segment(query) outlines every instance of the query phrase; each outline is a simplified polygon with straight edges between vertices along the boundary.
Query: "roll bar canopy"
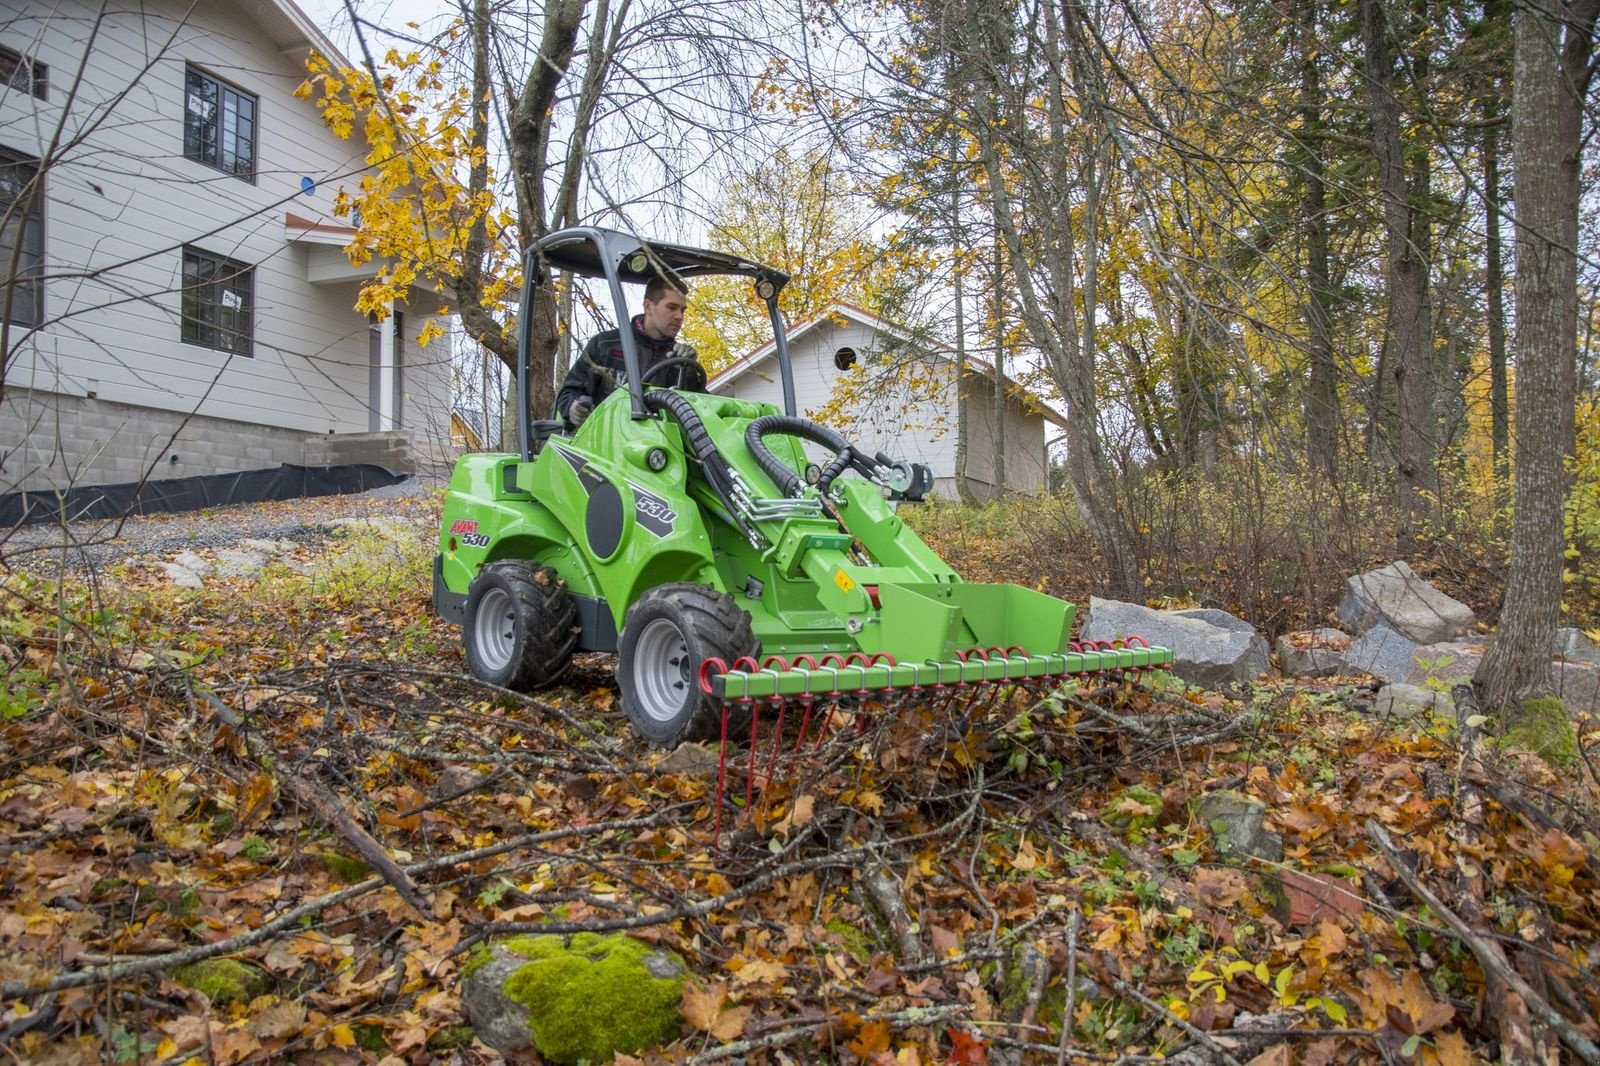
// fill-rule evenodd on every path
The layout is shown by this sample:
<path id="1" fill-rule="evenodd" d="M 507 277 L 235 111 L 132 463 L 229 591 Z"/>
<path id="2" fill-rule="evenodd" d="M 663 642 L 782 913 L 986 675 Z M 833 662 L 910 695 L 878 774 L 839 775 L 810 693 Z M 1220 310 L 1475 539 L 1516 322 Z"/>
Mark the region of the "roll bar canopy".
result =
<path id="1" fill-rule="evenodd" d="M 632 330 L 621 326 L 631 320 L 622 282 L 646 283 L 658 276 L 671 281 L 711 275 L 749 276 L 768 309 L 780 370 L 785 413 L 796 415 L 795 390 L 785 328 L 776 302 L 790 275 L 744 258 L 722 252 L 642 239 L 636 235 L 599 227 L 573 227 L 551 233 L 524 252 L 519 338 L 518 381 L 519 397 L 527 398 L 530 368 L 531 304 L 534 286 L 544 269 L 564 271 L 584 277 L 605 278 L 612 298 L 622 346 L 634 419 L 652 417 L 643 401 L 638 352 Z M 525 399 L 519 405 L 519 428 L 524 462 L 532 459 L 531 411 Z"/>

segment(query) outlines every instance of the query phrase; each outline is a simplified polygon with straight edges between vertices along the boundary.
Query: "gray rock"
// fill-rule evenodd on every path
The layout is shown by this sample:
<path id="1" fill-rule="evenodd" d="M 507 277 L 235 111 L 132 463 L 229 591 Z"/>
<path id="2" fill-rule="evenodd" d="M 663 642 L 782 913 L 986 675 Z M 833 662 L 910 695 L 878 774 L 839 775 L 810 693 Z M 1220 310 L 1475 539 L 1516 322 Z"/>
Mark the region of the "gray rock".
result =
<path id="1" fill-rule="evenodd" d="M 1376 625 L 1382 624 L 1419 644 L 1436 643 L 1469 632 L 1477 621 L 1470 608 L 1439 591 L 1415 574 L 1404 560 L 1347 579 L 1345 595 L 1336 613 L 1345 628 L 1362 635 Z"/>
<path id="2" fill-rule="evenodd" d="M 1569 662 L 1578 662 L 1600 664 L 1600 646 L 1583 631 L 1572 627 L 1561 627 L 1557 633 L 1555 655 Z"/>
<path id="3" fill-rule="evenodd" d="M 204 587 L 204 583 L 200 574 L 176 562 L 158 562 L 152 564 L 163 570 L 174 585 L 183 588 L 199 589 Z"/>
<path id="4" fill-rule="evenodd" d="M 498 944 L 491 948 L 491 959 L 474 968 L 462 983 L 462 999 L 477 1038 L 504 1056 L 533 1047 L 528 1009 L 511 998 L 504 989 L 505 981 L 527 963 L 527 959 Z"/>
<path id="5" fill-rule="evenodd" d="M 1401 683 L 1392 683 L 1382 687 L 1376 695 L 1373 710 L 1378 715 L 1402 719 L 1410 719 L 1430 714 L 1438 714 L 1454 718 L 1454 702 L 1448 693 L 1416 685 Z"/>
<path id="6" fill-rule="evenodd" d="M 657 767 L 662 773 L 680 773 L 693 776 L 715 774 L 721 763 L 719 751 L 697 742 L 690 741 L 681 744 L 665 757 Z"/>
<path id="7" fill-rule="evenodd" d="M 1413 668 L 1405 680 L 1413 684 L 1424 684 L 1429 677 L 1446 682 L 1468 681 L 1475 673 L 1486 649 L 1485 645 L 1455 640 L 1416 649 Z M 1557 695 L 1563 699 L 1569 714 L 1575 715 L 1581 712 L 1600 712 L 1600 664 L 1568 659 L 1552 663 L 1552 675 Z"/>
<path id="8" fill-rule="evenodd" d="M 202 577 L 210 573 L 213 568 L 211 563 L 193 551 L 186 550 L 180 552 L 174 557 L 173 562 L 182 567 Z"/>
<path id="9" fill-rule="evenodd" d="M 569 938 L 552 936 L 532 937 L 494 944 L 486 959 L 471 959 L 460 987 L 463 1003 L 478 1038 L 506 1056 L 533 1047 L 548 1064 L 610 1061 L 617 1050 L 632 1053 L 676 1037 L 680 1029 L 679 999 L 688 971 L 680 955 L 619 934 L 601 935 L 580 933 Z"/>
<path id="10" fill-rule="evenodd" d="M 1276 650 L 1281 670 L 1286 676 L 1319 677 L 1339 674 L 1346 668 L 1344 653 L 1352 643 L 1352 637 L 1338 629 L 1322 628 L 1312 631 L 1287 634 L 1277 639 Z"/>
<path id="11" fill-rule="evenodd" d="M 1403 682 L 1409 679 L 1413 669 L 1413 656 L 1418 647 L 1416 642 L 1382 624 L 1369 629 L 1343 652 L 1344 672 L 1370 674 L 1390 682 Z"/>
<path id="12" fill-rule="evenodd" d="M 252 550 L 224 549 L 218 552 L 217 571 L 218 575 L 224 577 L 249 577 L 257 574 L 269 563 L 269 557 L 266 553 Z"/>
<path id="13" fill-rule="evenodd" d="M 1253 680 L 1271 666 L 1267 642 L 1252 626 L 1225 612 L 1207 609 L 1180 611 L 1157 611 L 1134 604 L 1094 597 L 1082 632 L 1085 639 L 1112 640 L 1131 635 L 1141 636 L 1154 646 L 1165 646 L 1175 653 L 1173 672 L 1188 683 L 1209 688 Z"/>
<path id="14" fill-rule="evenodd" d="M 1449 641 L 1419 647 L 1414 650 L 1412 666 L 1404 677 L 1395 679 L 1414 685 L 1425 685 L 1430 681 L 1452 683 L 1461 680 L 1469 680 L 1476 671 L 1486 648 L 1482 645 L 1458 641 Z"/>
<path id="15" fill-rule="evenodd" d="M 1281 861 L 1283 857 L 1283 843 L 1281 835 L 1265 828 L 1266 805 L 1257 800 L 1234 792 L 1222 791 L 1206 795 L 1196 803 L 1196 814 L 1214 834 L 1217 850 L 1223 855 L 1252 857 L 1271 862 Z"/>

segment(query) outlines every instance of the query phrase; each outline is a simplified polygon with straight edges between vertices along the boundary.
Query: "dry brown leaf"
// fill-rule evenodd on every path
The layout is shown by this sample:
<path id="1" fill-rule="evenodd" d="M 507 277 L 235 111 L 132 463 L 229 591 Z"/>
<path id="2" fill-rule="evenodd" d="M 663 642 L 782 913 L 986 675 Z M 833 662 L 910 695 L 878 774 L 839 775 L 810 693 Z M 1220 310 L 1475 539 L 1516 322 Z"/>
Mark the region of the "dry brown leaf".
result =
<path id="1" fill-rule="evenodd" d="M 297 1002 L 281 1001 L 264 1008 L 252 1016 L 245 1028 L 255 1036 L 262 1039 L 288 1038 L 299 1034 L 306 1024 L 307 1016 L 306 1008 Z"/>
<path id="2" fill-rule="evenodd" d="M 716 1039 L 725 1042 L 737 1039 L 753 1012 L 750 1006 L 729 1006 L 727 999 L 727 982 L 713 981 L 704 985 L 689 981 L 684 985 L 680 1003 L 685 1020 L 694 1028 L 707 1033 Z"/>

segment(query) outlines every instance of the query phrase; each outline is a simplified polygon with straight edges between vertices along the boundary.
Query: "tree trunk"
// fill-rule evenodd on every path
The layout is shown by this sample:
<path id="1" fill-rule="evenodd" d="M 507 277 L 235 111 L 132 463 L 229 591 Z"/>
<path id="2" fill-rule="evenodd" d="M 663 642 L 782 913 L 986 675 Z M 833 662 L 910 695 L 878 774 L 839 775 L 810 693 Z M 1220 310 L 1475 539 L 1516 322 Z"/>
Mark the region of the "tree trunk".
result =
<path id="1" fill-rule="evenodd" d="M 1488 321 L 1487 325 L 1491 386 L 1491 434 L 1494 477 L 1497 497 L 1502 508 L 1509 502 L 1511 472 L 1508 374 L 1504 298 L 1504 280 L 1500 225 L 1502 206 L 1499 165 L 1500 142 L 1497 128 L 1490 126 L 1485 132 L 1483 145 L 1486 248 L 1486 286 Z"/>
<path id="2" fill-rule="evenodd" d="M 1006 479 L 1005 461 L 1006 447 L 1005 419 L 1006 403 L 1005 378 L 1004 374 L 1006 333 L 1005 302 L 1005 266 L 1002 243 L 996 233 L 994 272 L 995 281 L 993 295 L 994 362 L 993 369 L 994 392 L 993 401 L 993 498 L 998 499 L 1005 495 Z"/>
<path id="3" fill-rule="evenodd" d="M 1565 312 L 1575 280 L 1575 249 L 1561 243 L 1568 231 L 1562 173 L 1568 153 L 1576 154 L 1577 144 L 1563 141 L 1561 107 L 1551 107 L 1552 99 L 1565 93 L 1557 46 L 1561 38 L 1560 23 L 1528 6 L 1515 12 L 1515 71 L 1513 97 L 1514 191 L 1516 218 L 1516 345 L 1517 355 L 1514 514 L 1509 567 L 1500 624 L 1475 675 L 1486 713 L 1499 715 L 1514 730 L 1523 704 L 1554 692 L 1551 661 L 1562 593 L 1564 423 L 1572 404 L 1565 367 L 1571 363 L 1574 338 L 1565 328 Z"/>
<path id="4" fill-rule="evenodd" d="M 1316 5 L 1309 3 L 1300 4 L 1301 99 L 1302 143 L 1306 253 L 1306 320 L 1308 331 L 1310 369 L 1304 399 L 1308 455 L 1314 467 L 1332 483 L 1338 482 L 1338 431 L 1340 417 L 1337 368 L 1334 357 L 1330 312 L 1331 290 L 1329 261 L 1330 257 L 1325 176 L 1322 158 L 1323 93 L 1317 59 Z"/>
<path id="5" fill-rule="evenodd" d="M 968 477 L 968 464 L 970 453 L 970 415 L 967 385 L 967 368 L 964 275 L 960 237 L 962 230 L 960 219 L 959 184 L 953 184 L 951 194 L 952 252 L 955 306 L 955 340 L 956 344 L 955 383 L 957 412 L 956 467 L 955 474 L 958 497 L 965 506 L 972 507 L 977 502 Z M 959 158 L 955 151 L 956 142 L 952 139 L 952 159 Z"/>
<path id="6" fill-rule="evenodd" d="M 529 70 L 513 109 L 508 134 L 520 235 L 526 246 L 542 238 L 548 230 L 545 184 L 550 167 L 551 117 L 559 90 L 571 65 L 588 0 L 554 0 L 546 6 L 538 59 Z M 545 277 L 534 287 L 530 339 L 530 394 L 527 400 L 536 418 L 550 417 L 555 396 L 554 369 L 559 342 L 558 317 L 552 279 Z"/>
<path id="7" fill-rule="evenodd" d="M 1394 70 L 1382 0 L 1360 0 L 1374 149 L 1378 165 L 1381 204 L 1387 233 L 1386 292 L 1386 345 L 1391 352 L 1389 360 L 1395 380 L 1398 429 L 1397 482 L 1398 500 L 1404 523 L 1401 550 L 1409 549 L 1423 514 L 1423 493 L 1427 480 L 1427 434 L 1430 415 L 1426 399 L 1426 354 L 1423 349 L 1422 288 L 1417 275 L 1422 268 L 1413 239 L 1412 207 L 1401 138 L 1399 103 L 1394 92 Z"/>

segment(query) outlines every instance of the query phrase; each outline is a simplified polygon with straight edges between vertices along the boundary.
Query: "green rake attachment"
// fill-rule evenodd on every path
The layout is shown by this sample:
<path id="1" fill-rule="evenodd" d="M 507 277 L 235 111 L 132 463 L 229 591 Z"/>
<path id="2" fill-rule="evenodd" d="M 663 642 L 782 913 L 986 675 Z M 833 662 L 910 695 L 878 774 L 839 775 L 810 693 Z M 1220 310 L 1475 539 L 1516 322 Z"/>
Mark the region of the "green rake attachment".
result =
<path id="1" fill-rule="evenodd" d="M 889 713 L 905 701 L 941 700 L 940 718 L 959 700 L 965 701 L 956 713 L 962 717 L 985 712 L 992 701 L 1022 692 L 1047 693 L 1072 678 L 1095 677 L 1109 682 L 1173 663 L 1173 652 L 1167 648 L 1152 647 L 1140 636 L 1130 636 L 1120 640 L 1071 642 L 1062 653 L 1034 654 L 1019 646 L 959 649 L 951 661 L 900 662 L 886 652 L 793 656 L 744 657 L 730 664 L 713 657 L 702 662 L 697 675 L 702 695 L 721 702 L 721 728 L 713 840 L 720 838 L 731 722 L 749 721 L 749 748 L 745 803 L 747 811 L 754 800 L 763 707 L 775 717 L 763 781 L 771 784 L 784 754 L 784 729 L 792 701 L 800 716 L 789 757 L 791 761 L 804 750 L 813 721 L 817 724 L 812 749 L 819 748 L 833 727 L 834 712 L 842 707 L 854 710 L 857 736 L 866 732 L 868 707 L 875 698 L 888 697 L 881 709 Z"/>

